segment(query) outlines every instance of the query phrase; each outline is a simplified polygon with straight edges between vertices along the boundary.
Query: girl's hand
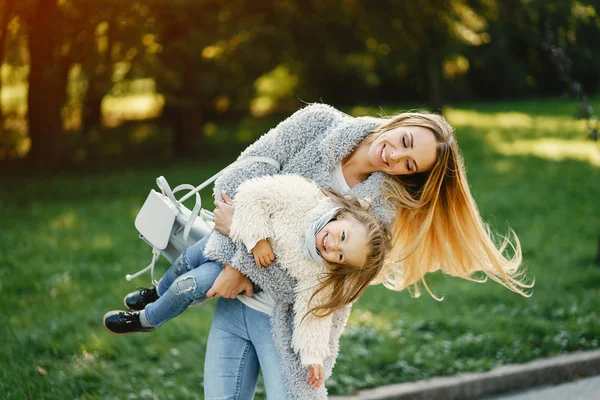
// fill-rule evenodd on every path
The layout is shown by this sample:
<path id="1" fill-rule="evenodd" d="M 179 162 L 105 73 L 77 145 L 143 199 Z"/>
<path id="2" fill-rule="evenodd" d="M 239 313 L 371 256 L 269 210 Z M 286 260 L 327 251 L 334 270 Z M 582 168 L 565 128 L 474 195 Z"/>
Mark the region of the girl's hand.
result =
<path id="1" fill-rule="evenodd" d="M 222 191 L 222 196 L 224 201 L 216 200 L 214 202 L 215 208 L 214 213 L 215 215 L 214 220 L 215 226 L 215 230 L 227 236 L 229 236 L 234 210 L 233 202 L 230 196 L 223 192 Z"/>
<path id="2" fill-rule="evenodd" d="M 271 264 L 275 258 L 272 248 L 269 242 L 265 239 L 260 239 L 256 244 L 252 250 L 254 257 L 256 263 L 258 267 L 265 267 Z"/>
<path id="3" fill-rule="evenodd" d="M 253 296 L 253 286 L 250 280 L 240 272 L 229 265 L 227 263 L 224 268 L 216 279 L 211 288 L 206 294 L 207 297 L 221 297 L 233 299 L 243 292 L 248 296 Z"/>
<path id="4" fill-rule="evenodd" d="M 308 366 L 309 377 L 308 377 L 307 381 L 313 388 L 317 388 L 321 386 L 323 383 L 323 379 L 324 381 L 323 375 L 322 366 L 317 364 L 312 364 Z"/>

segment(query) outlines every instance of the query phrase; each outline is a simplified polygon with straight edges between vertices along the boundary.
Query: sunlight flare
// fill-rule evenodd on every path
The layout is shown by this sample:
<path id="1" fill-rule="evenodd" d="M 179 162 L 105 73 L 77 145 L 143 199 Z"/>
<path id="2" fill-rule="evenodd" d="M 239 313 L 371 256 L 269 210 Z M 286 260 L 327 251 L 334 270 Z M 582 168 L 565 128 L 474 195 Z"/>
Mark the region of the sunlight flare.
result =
<path id="1" fill-rule="evenodd" d="M 501 153 L 505 155 L 531 155 L 554 161 L 572 160 L 589 162 L 591 165 L 600 166 L 600 147 L 589 141 L 579 140 L 568 140 L 552 138 L 547 139 L 529 140 L 518 140 L 512 143 L 500 142 L 493 143 L 493 146 Z"/>

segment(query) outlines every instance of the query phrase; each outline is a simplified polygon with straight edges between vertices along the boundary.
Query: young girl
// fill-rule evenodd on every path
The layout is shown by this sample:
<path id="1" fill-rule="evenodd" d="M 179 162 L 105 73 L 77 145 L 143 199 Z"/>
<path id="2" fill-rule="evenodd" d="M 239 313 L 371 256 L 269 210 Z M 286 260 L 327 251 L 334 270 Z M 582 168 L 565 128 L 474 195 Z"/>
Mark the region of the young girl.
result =
<path id="1" fill-rule="evenodd" d="M 321 386 L 323 379 L 322 367 L 324 358 L 330 354 L 328 343 L 332 322 L 330 316 L 336 311 L 355 301 L 382 269 L 389 239 L 387 231 L 377 218 L 368 213 L 356 199 L 340 197 L 332 192 L 324 192 L 313 182 L 296 175 L 280 175 L 253 179 L 240 185 L 235 201 L 235 209 L 230 236 L 238 244 L 244 243 L 251 249 L 258 267 L 266 267 L 274 261 L 276 253 L 280 266 L 297 280 L 292 347 L 300 356 L 303 365 L 309 368 L 309 383 L 315 387 Z M 158 292 L 152 289 L 134 293 L 125 297 L 125 304 L 132 312 L 111 311 L 104 316 L 104 326 L 109 332 L 117 334 L 150 331 L 183 312 L 193 302 L 203 300 L 222 267 L 202 254 L 191 257 L 185 251 L 159 282 Z M 183 272 L 199 269 L 192 274 Z"/>

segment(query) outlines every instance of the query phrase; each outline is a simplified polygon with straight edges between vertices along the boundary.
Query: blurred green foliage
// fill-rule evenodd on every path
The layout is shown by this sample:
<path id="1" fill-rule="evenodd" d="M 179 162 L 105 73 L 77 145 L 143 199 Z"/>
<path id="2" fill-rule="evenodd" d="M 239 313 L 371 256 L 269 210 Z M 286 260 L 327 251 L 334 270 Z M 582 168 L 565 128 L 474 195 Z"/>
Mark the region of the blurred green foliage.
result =
<path id="1" fill-rule="evenodd" d="M 599 4 L 595 1 L 567 0 L 532 1 L 516 0 L 419 0 L 412 1 L 298 0 L 144 0 L 0 0 L 0 131 L 0 160 L 28 157 L 38 167 L 57 169 L 94 159 L 102 152 L 94 148 L 105 136 L 105 130 L 132 119 L 156 119 L 157 129 L 171 157 L 192 156 L 205 152 L 215 124 L 274 113 L 289 114 L 304 102 L 322 101 L 341 107 L 407 102 L 438 109 L 450 101 L 477 99 L 501 99 L 562 94 L 564 89 L 547 51 L 548 32 L 573 61 L 572 75 L 589 94 L 597 91 L 600 80 Z M 117 157 L 114 149 L 104 154 L 111 159 Z"/>

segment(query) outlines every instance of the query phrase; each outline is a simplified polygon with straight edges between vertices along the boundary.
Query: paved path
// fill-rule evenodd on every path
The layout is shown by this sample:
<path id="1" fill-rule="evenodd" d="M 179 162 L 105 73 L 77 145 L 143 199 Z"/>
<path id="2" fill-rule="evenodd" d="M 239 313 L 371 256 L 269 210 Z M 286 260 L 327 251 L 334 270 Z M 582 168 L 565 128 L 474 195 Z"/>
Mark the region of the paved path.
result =
<path id="1" fill-rule="evenodd" d="M 481 400 L 600 400 L 600 375 L 597 376 L 585 378 L 555 386 L 548 386 L 534 389 L 518 393 L 486 398 Z"/>
<path id="2" fill-rule="evenodd" d="M 506 365 L 486 372 L 465 373 L 447 377 L 439 377 L 413 382 L 389 385 L 362 391 L 356 394 L 347 396 L 331 396 L 332 400 L 482 400 L 600 400 L 600 349 L 590 351 L 572 353 L 533 361 L 523 364 Z M 492 395 L 496 393 L 510 393 L 516 393 L 512 395 Z M 568 382 L 552 387 L 547 385 Z M 592 377 L 584 379 L 574 380 L 578 377 Z"/>

